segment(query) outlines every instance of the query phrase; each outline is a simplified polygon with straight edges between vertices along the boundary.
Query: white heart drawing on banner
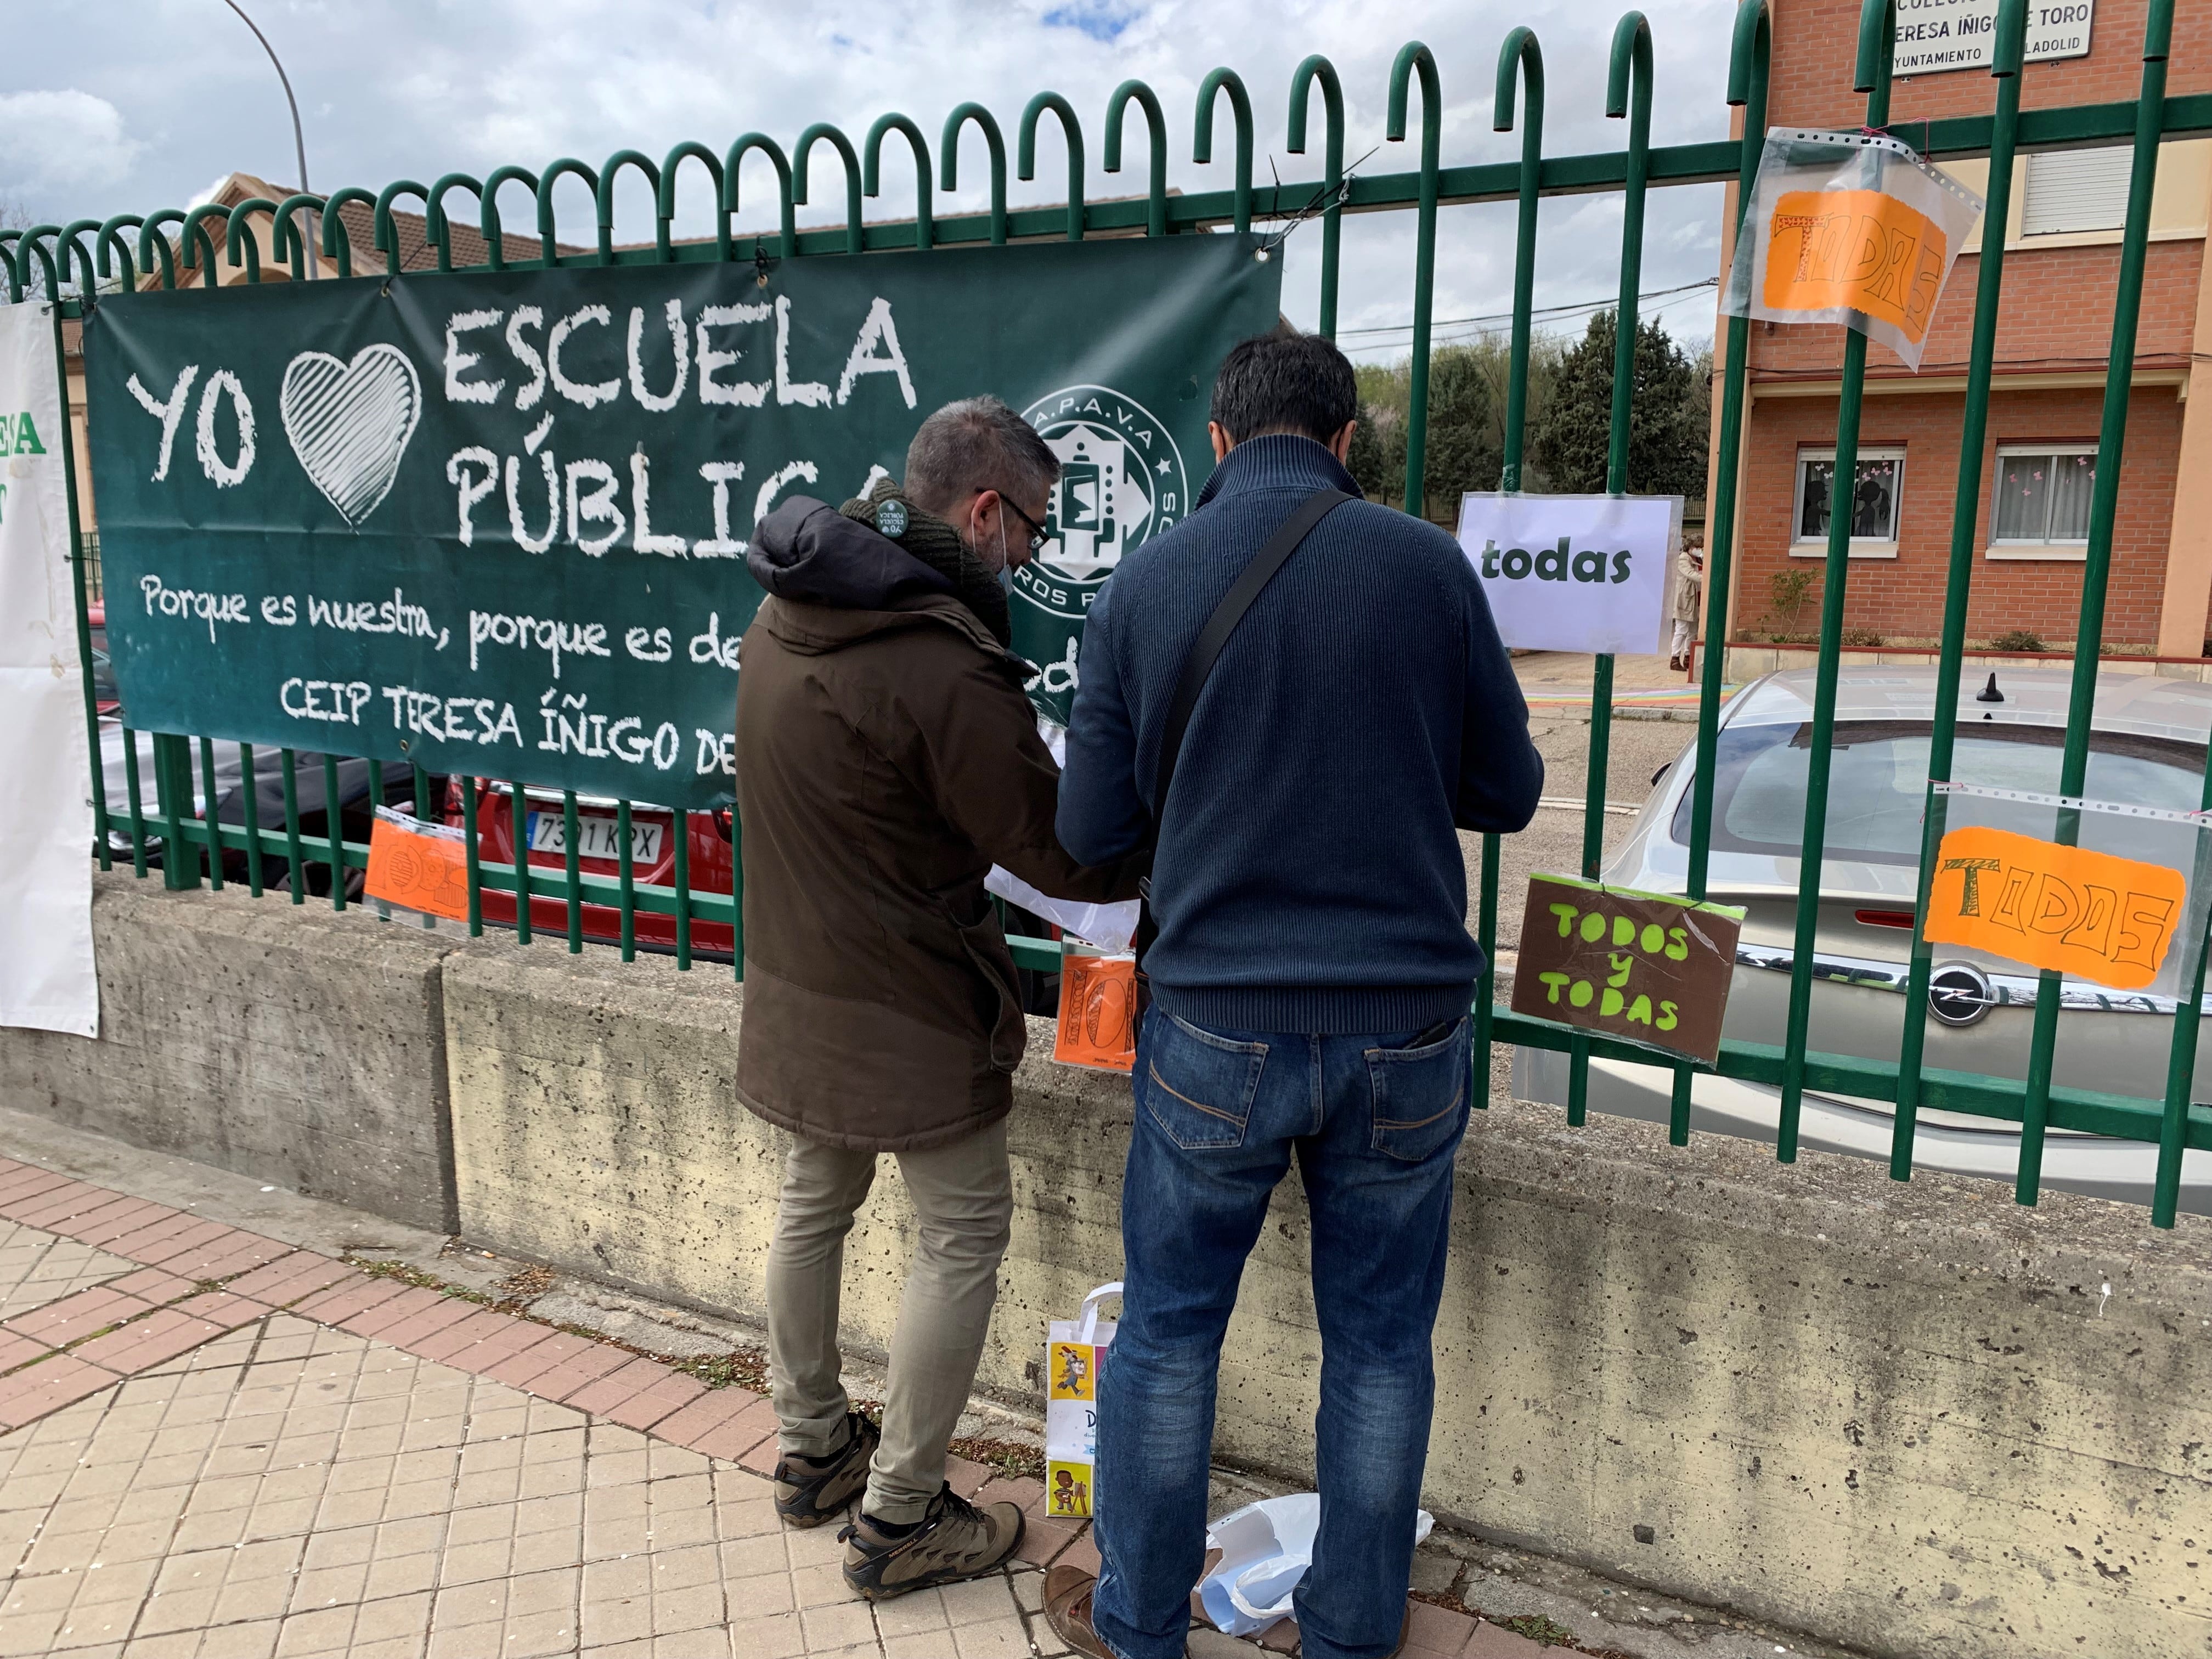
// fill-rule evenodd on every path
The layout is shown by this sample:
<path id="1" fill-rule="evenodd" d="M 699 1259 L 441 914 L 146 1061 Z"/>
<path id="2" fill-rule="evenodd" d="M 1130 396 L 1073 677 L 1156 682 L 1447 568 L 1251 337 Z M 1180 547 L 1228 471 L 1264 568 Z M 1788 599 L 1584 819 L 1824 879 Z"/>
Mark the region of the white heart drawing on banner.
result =
<path id="1" fill-rule="evenodd" d="M 350 525 L 359 526 L 387 495 L 421 413 L 422 396 L 415 368 L 401 351 L 388 343 L 375 343 L 358 352 L 349 365 L 326 353 L 309 350 L 292 359 L 282 383 L 281 414 L 290 445 L 309 477 Z"/>

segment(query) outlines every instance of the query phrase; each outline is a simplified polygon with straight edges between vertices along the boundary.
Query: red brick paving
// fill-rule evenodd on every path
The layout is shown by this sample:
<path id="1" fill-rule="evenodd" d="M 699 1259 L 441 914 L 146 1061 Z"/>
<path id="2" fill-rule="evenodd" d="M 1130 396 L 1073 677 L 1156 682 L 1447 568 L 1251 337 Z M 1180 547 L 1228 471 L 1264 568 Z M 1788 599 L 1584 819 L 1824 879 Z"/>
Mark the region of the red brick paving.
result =
<path id="1" fill-rule="evenodd" d="M 633 1357 L 625 1352 L 604 1344 L 579 1339 L 579 1350 L 518 1387 L 550 1401 L 564 1403 L 600 1378 L 629 1363 Z"/>
<path id="2" fill-rule="evenodd" d="M 289 1304 L 298 1316 L 404 1347 L 419 1356 L 523 1389 L 770 1476 L 778 1459 L 775 1417 L 769 1401 L 738 1387 L 709 1389 L 695 1377 L 615 1346 L 495 1311 L 442 1292 L 363 1273 L 343 1262 L 200 1218 L 0 1158 L 0 1215 L 20 1220 L 33 1213 L 60 1220 L 62 1231 L 145 1265 L 130 1274 L 0 1326 L 0 1428 L 18 1426 Z M 1099 1559 L 1085 1524 L 1050 1515 L 1042 1482 L 1010 1479 L 957 1456 L 948 1460 L 946 1479 L 963 1495 L 1020 1504 L 1028 1524 L 1020 1558 L 1040 1565 L 1056 1561 L 1097 1572 Z M 1521 1638 L 1417 1603 L 1407 1659 L 1489 1659 L 1492 1637 L 1527 1650 Z M 131 1322 L 58 1354 L 34 1338 L 40 1331 L 61 1340 L 121 1317 Z M 198 1283 L 228 1277 L 225 1288 L 192 1294 Z"/>
<path id="3" fill-rule="evenodd" d="M 658 1422 L 652 1430 L 654 1437 L 696 1450 L 698 1443 L 720 1429 L 757 1401 L 759 1397 L 741 1388 L 729 1386 L 708 1391 Z"/>
<path id="4" fill-rule="evenodd" d="M 690 1443 L 691 1449 L 707 1455 L 754 1467 L 744 1460 L 765 1445 L 769 1452 L 767 1474 L 773 1474 L 777 1422 L 772 1407 L 767 1399 L 755 1395 L 743 1411 Z"/>
<path id="5" fill-rule="evenodd" d="M 176 1273 L 198 1279 L 223 1279 L 263 1265 L 288 1254 L 288 1246 L 236 1229 L 224 1228 L 220 1234 L 155 1261 L 154 1264 Z"/>
<path id="6" fill-rule="evenodd" d="M 605 1413 L 615 1422 L 643 1432 L 653 1429 L 667 1418 L 708 1392 L 706 1385 L 696 1378 L 683 1373 L 672 1371 L 665 1378 L 646 1388 Z"/>
<path id="7" fill-rule="evenodd" d="M 380 1300 L 348 1316 L 331 1321 L 348 1331 L 364 1336 L 376 1336 L 402 1324 L 412 1316 L 443 1304 L 447 1299 L 439 1292 L 415 1285 L 401 1285 L 395 1295 Z"/>
<path id="8" fill-rule="evenodd" d="M 159 1305 L 172 1302 L 191 1292 L 195 1287 L 192 1282 L 151 1267 L 143 1267 L 109 1283 L 106 1288 Z"/>
<path id="9" fill-rule="evenodd" d="M 519 1389 L 527 1389 L 532 1382 L 597 1345 L 568 1333 L 553 1333 L 542 1340 L 492 1365 L 483 1375 Z"/>
<path id="10" fill-rule="evenodd" d="M 11 1209 L 12 1218 L 22 1224 L 40 1226 L 48 1231 L 60 1231 L 52 1224 L 64 1221 L 88 1209 L 100 1206 L 112 1200 L 115 1195 L 79 1182 L 69 1180 L 46 1190 L 23 1205 Z"/>
<path id="11" fill-rule="evenodd" d="M 455 1365 L 458 1370 L 479 1369 L 461 1357 L 483 1343 L 507 1334 L 513 1328 L 530 1328 L 526 1322 L 479 1306 L 445 1328 L 401 1345 L 421 1358 Z"/>
<path id="12" fill-rule="evenodd" d="M 227 1289 L 197 1295 L 176 1305 L 174 1311 L 189 1317 L 198 1319 L 225 1330 L 233 1329 L 274 1311 L 270 1304 L 235 1294 Z"/>
<path id="13" fill-rule="evenodd" d="M 350 1281 L 341 1281 L 328 1290 L 304 1298 L 293 1310 L 303 1316 L 326 1324 L 335 1324 L 370 1307 L 392 1299 L 409 1288 L 392 1279 L 363 1275 Z"/>
<path id="14" fill-rule="evenodd" d="M 109 1210 L 95 1221 L 88 1217 L 86 1224 L 72 1226 L 70 1235 L 81 1242 L 99 1246 L 140 1230 L 176 1212 L 168 1206 L 149 1200 L 132 1200 L 127 1206 Z"/>
<path id="15" fill-rule="evenodd" d="M 563 1401 L 579 1410 L 603 1415 L 675 1374 L 669 1368 L 647 1358 L 637 1358 L 576 1390 Z"/>
<path id="16" fill-rule="evenodd" d="M 0 1428 L 17 1428 L 122 1380 L 117 1373 L 70 1355 L 58 1354 L 0 1379 Z"/>
<path id="17" fill-rule="evenodd" d="M 422 1288 L 410 1288 L 409 1294 L 356 1316 L 346 1322 L 346 1328 L 411 1351 L 415 1344 L 465 1320 L 477 1307 L 465 1299 Z M 428 1297 L 427 1302 L 413 1300 L 416 1297 Z"/>
<path id="18" fill-rule="evenodd" d="M 3 1328 L 19 1335 L 34 1339 L 51 1347 L 61 1347 L 112 1325 L 117 1325 L 152 1310 L 153 1303 L 103 1286 L 83 1290 L 6 1321 Z"/>
<path id="19" fill-rule="evenodd" d="M 52 1352 L 46 1345 L 28 1338 L 10 1333 L 0 1332 L 0 1374 L 10 1370 Z"/>
<path id="20" fill-rule="evenodd" d="M 183 1353 L 225 1332 L 227 1327 L 164 1308 L 106 1335 L 96 1337 L 72 1351 L 76 1357 L 116 1372 L 127 1374 L 144 1370 Z"/>
<path id="21" fill-rule="evenodd" d="M 311 1251 L 294 1251 L 230 1281 L 228 1291 L 281 1307 L 342 1280 L 352 1280 L 357 1271 L 341 1261 Z"/>

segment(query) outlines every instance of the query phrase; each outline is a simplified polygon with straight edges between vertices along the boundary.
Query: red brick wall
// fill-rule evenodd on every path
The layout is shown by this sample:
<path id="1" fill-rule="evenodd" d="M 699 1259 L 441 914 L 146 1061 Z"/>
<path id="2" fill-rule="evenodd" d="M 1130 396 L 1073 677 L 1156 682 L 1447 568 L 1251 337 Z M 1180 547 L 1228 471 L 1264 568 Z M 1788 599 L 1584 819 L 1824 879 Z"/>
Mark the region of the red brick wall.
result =
<path id="1" fill-rule="evenodd" d="M 1853 559 L 1846 591 L 1845 626 L 1893 636 L 1933 637 L 1940 629 L 1948 574 L 1963 393 L 1870 396 L 1863 407 L 1862 445 L 1904 446 L 1906 459 L 1899 507 L 1899 554 L 1895 560 Z M 1994 393 L 1988 418 L 1967 627 L 1969 638 L 1985 639 L 2014 629 L 2030 629 L 2049 641 L 2074 637 L 2084 566 L 2079 562 L 1993 561 L 1984 557 L 1996 445 L 2048 441 L 2095 441 L 2101 415 L 2100 389 Z M 2163 583 L 2182 411 L 2171 387 L 2138 387 L 2131 403 L 2104 635 L 2109 643 L 2150 645 L 2155 638 Z M 1753 405 L 1745 492 L 1736 633 L 1757 629 L 1771 605 L 1770 578 L 1784 568 L 1820 569 L 1820 561 L 1790 557 L 1797 449 L 1833 444 L 1837 410 L 1833 397 L 1759 398 Z M 1811 602 L 1797 624 L 1808 633 L 1815 626 L 1817 602 Z"/>
<path id="2" fill-rule="evenodd" d="M 1851 90 L 1861 9 L 1859 0 L 1771 0 L 1772 50 L 1770 70 L 1769 117 L 1771 124 L 1854 128 L 1865 119 L 1865 95 Z M 2028 64 L 2023 71 L 2022 106 L 2038 108 L 2132 100 L 2139 88 L 2148 0 L 2097 0 L 2091 54 L 2081 58 Z M 1994 82 L 1984 71 L 1964 69 L 1893 82 L 1890 118 L 1900 122 L 1986 112 L 1994 107 Z M 2166 88 L 2172 94 L 2212 90 L 2212 9 L 2197 0 L 2178 0 Z"/>
<path id="3" fill-rule="evenodd" d="M 1905 445 L 1907 453 L 1897 560 L 1852 562 L 1845 624 L 1893 635 L 1930 636 L 1939 629 L 1948 566 L 1962 395 L 1951 392 L 1881 394 L 1866 400 L 1862 443 Z M 2081 564 L 1985 559 L 1989 482 L 1996 443 L 2096 438 L 2102 392 L 2090 390 L 1992 394 L 1967 634 L 1980 639 L 2022 627 L 2051 640 L 2072 638 L 2078 617 Z M 2008 251 L 1996 342 L 1999 387 L 2004 373 L 2100 370 L 2109 355 L 2120 250 L 2108 246 Z M 2106 641 L 2148 645 L 2157 635 L 2182 416 L 2172 389 L 2143 387 L 2133 398 L 2107 605 Z M 1771 605 L 1768 579 L 1777 570 L 1814 562 L 1789 558 L 1797 448 L 1833 442 L 1834 398 L 1761 398 L 1753 405 L 1745 478 L 1737 631 L 1756 628 Z M 1864 95 L 1852 91 L 1859 0 L 1775 0 L 1770 123 L 1850 128 L 1864 120 Z M 2100 0 L 2089 57 L 2026 67 L 2021 102 L 2030 108 L 2133 100 L 2139 88 L 2146 0 Z M 2152 243 L 2148 249 L 2135 361 L 2140 368 L 2188 366 L 2205 244 L 2193 240 Z M 1834 378 L 1841 365 L 1841 327 L 1753 325 L 1749 362 L 1753 381 Z M 1994 81 L 1984 73 L 1963 70 L 1900 81 L 1893 86 L 1892 123 L 1987 112 L 1994 107 Z M 1969 354 L 1979 261 L 1970 255 L 1957 261 L 1929 335 L 1921 374 L 1960 375 Z M 2173 94 L 2212 90 L 2212 3 L 2179 7 L 2167 82 Z M 1912 377 L 1884 346 L 1869 349 L 1869 378 Z"/>

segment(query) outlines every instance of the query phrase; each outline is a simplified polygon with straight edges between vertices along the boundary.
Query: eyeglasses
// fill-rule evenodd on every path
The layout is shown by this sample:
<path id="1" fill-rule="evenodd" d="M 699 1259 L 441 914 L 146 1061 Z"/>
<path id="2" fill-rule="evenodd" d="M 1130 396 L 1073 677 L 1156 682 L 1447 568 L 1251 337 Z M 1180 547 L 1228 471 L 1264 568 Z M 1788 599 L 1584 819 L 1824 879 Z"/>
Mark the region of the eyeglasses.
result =
<path id="1" fill-rule="evenodd" d="M 1028 553 L 1034 557 L 1051 538 L 1051 533 L 1027 513 L 1003 489 L 987 489 L 978 488 L 973 494 L 994 493 L 997 495 L 1002 507 L 1008 508 L 1029 527 Z"/>

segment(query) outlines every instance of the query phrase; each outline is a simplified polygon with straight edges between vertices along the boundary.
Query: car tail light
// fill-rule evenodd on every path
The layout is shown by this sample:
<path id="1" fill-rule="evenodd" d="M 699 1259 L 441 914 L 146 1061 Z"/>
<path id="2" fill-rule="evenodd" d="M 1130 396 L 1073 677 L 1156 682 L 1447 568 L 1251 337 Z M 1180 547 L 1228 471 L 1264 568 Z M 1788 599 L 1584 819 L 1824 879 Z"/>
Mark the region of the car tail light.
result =
<path id="1" fill-rule="evenodd" d="M 1909 910 L 1863 908 L 1855 911 L 1855 918 L 1861 925 L 1909 930 L 1914 927 L 1915 913 Z"/>

